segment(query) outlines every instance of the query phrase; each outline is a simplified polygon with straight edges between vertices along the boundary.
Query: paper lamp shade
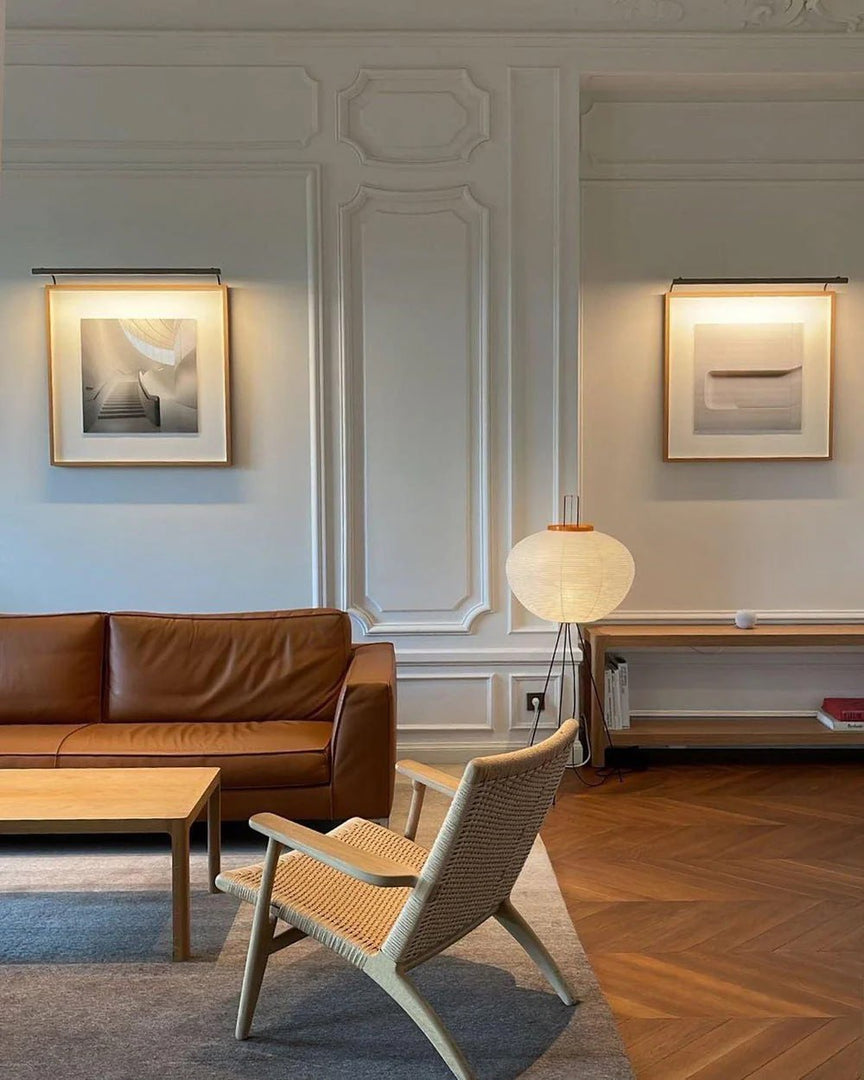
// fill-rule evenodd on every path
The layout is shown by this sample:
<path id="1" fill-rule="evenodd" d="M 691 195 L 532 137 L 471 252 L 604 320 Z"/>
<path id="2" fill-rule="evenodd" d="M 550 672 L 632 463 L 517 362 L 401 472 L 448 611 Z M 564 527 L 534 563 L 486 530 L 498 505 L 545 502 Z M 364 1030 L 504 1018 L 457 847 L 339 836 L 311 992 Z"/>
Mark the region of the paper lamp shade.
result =
<path id="1" fill-rule="evenodd" d="M 629 591 L 635 575 L 634 560 L 628 549 L 613 537 L 589 528 L 550 529 L 530 535 L 514 546 L 506 560 L 506 574 L 512 592 L 524 607 L 537 616 L 554 623 L 590 623 L 603 618 L 619 606 Z"/>

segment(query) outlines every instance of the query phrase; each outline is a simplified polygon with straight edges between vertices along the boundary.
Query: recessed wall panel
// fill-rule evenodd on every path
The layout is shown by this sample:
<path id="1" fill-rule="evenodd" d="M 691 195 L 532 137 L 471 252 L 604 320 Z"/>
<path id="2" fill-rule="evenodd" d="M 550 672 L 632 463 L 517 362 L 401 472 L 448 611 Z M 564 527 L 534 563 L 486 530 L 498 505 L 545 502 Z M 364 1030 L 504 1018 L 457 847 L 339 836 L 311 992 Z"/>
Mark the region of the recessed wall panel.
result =
<path id="1" fill-rule="evenodd" d="M 371 632 L 465 632 L 476 614 L 488 607 L 486 372 L 486 213 L 465 188 L 410 192 L 364 189 L 343 212 L 343 239 L 346 442 L 346 581 L 348 605 Z"/>

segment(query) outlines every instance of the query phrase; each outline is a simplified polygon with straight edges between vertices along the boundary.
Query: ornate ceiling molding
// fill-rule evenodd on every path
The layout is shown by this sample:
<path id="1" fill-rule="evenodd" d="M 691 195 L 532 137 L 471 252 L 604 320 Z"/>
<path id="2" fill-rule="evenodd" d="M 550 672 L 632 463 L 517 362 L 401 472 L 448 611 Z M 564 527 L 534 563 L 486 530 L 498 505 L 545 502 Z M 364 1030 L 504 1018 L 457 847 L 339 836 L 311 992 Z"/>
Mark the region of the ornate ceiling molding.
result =
<path id="1" fill-rule="evenodd" d="M 804 29 L 822 31 L 845 31 L 854 32 L 864 29 L 864 0 L 727 0 L 727 5 L 740 21 L 740 29 Z"/>
<path id="2" fill-rule="evenodd" d="M 681 22 L 685 18 L 686 12 L 684 4 L 678 0 L 615 0 L 615 5 L 622 19 L 629 24 L 641 23 L 647 20 L 658 26 L 669 27 Z"/>

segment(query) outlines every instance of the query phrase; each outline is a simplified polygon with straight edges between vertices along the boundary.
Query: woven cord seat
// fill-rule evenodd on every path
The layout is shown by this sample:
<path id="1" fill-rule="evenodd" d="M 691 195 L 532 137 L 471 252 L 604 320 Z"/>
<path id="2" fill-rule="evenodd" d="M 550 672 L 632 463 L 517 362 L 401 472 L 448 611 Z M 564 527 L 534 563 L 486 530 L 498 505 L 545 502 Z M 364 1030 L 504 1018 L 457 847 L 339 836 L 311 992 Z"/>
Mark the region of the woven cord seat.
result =
<path id="1" fill-rule="evenodd" d="M 256 905 L 236 1027 L 237 1038 L 247 1038 L 269 955 L 309 935 L 361 969 L 383 988 L 418 1025 L 459 1080 L 475 1080 L 470 1065 L 436 1013 L 406 976 L 408 971 L 454 943 L 493 916 L 529 954 L 565 1004 L 576 1004 L 575 995 L 550 954 L 509 898 L 554 797 L 579 728 L 572 719 L 541 744 L 510 753 L 475 759 L 467 765 L 461 781 L 415 762 L 398 762 L 397 770 L 411 778 L 414 792 L 405 837 L 375 823 L 356 818 L 323 835 L 271 814 L 255 815 L 249 824 L 270 838 L 264 863 L 220 874 L 216 886 Z M 430 851 L 413 842 L 427 787 L 449 794 L 453 802 Z M 288 928 L 276 933 L 278 920 Z"/>
<path id="2" fill-rule="evenodd" d="M 305 854 L 293 851 L 278 859 L 270 904 L 271 914 L 320 942 L 360 967 L 367 956 L 379 950 L 411 893 L 411 888 L 382 888 L 356 879 Z M 416 843 L 376 823 L 355 817 L 328 833 L 361 851 L 374 853 L 410 866 L 420 872 L 429 853 Z M 257 864 L 220 874 L 216 883 L 220 889 L 252 904 L 257 902 L 264 866 Z"/>

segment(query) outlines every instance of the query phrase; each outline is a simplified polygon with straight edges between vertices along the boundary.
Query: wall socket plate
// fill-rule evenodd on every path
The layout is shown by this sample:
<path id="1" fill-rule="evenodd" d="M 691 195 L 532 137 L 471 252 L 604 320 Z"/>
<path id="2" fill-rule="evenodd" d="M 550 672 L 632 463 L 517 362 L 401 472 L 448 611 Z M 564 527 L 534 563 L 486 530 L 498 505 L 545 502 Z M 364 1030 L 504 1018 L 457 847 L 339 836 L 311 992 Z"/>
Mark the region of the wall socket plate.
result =
<path id="1" fill-rule="evenodd" d="M 542 713 L 545 709 L 545 692 L 528 692 L 526 695 L 526 710 L 533 713 L 535 708 L 534 699 L 539 698 L 540 700 L 540 712 Z"/>

